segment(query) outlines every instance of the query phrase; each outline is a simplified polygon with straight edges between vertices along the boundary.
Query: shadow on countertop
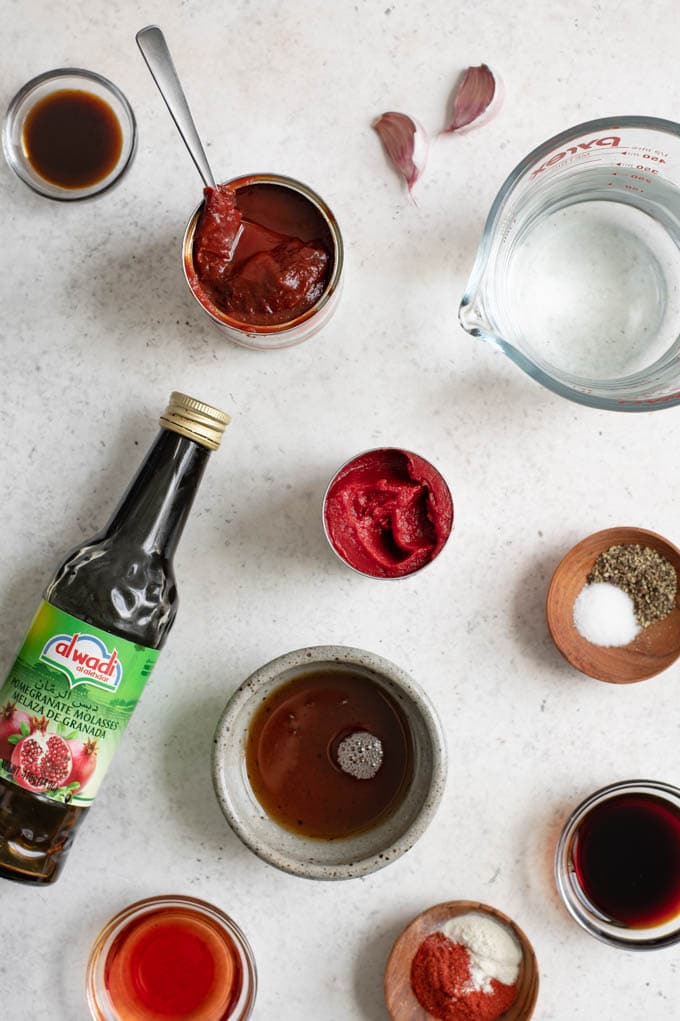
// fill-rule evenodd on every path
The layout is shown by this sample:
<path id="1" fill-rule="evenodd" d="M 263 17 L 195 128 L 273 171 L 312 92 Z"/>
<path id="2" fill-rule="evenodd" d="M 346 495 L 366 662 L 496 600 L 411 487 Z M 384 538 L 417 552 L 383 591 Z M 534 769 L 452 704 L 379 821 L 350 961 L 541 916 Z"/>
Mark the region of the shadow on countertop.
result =
<path id="1" fill-rule="evenodd" d="M 538 553 L 527 566 L 517 581 L 513 598 L 513 631 L 523 652 L 538 669 L 546 669 L 558 674 L 564 681 L 578 682 L 580 676 L 564 659 L 554 645 L 547 626 L 545 605 L 550 580 L 566 548 L 563 544 L 550 544 L 549 551 Z"/>
<path id="2" fill-rule="evenodd" d="M 384 976 L 385 968 L 391 949 L 403 929 L 413 918 L 401 912 L 393 914 L 380 937 L 365 941 L 364 945 L 358 949 L 356 966 L 354 976 L 354 991 L 362 1012 L 362 1021 L 384 1021 L 388 1016 L 384 998 Z"/>

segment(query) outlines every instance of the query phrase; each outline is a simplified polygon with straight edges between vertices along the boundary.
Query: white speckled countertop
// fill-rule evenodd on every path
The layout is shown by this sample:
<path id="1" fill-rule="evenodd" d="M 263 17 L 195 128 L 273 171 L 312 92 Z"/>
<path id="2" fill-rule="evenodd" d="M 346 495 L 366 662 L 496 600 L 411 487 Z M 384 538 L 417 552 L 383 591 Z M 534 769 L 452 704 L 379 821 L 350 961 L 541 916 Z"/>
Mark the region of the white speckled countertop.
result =
<path id="1" fill-rule="evenodd" d="M 178 387 L 234 413 L 223 448 L 212 460 L 176 562 L 183 603 L 173 634 L 59 884 L 41 889 L 1 884 L 0 1016 L 79 1021 L 87 1016 L 82 980 L 89 946 L 107 917 L 134 899 L 159 892 L 183 892 L 209 899 L 233 915 L 252 940 L 261 977 L 256 1021 L 385 1021 L 381 974 L 393 939 L 413 914 L 442 899 L 467 898 L 490 902 L 513 916 L 533 940 L 541 970 L 539 1021 L 666 1021 L 678 1012 L 678 952 L 626 953 L 598 944 L 569 919 L 552 880 L 552 853 L 561 821 L 582 796 L 610 781 L 642 776 L 679 783 L 678 669 L 643 684 L 618 689 L 589 680 L 570 669 L 550 644 L 543 615 L 546 586 L 557 560 L 576 540 L 601 527 L 635 523 L 680 540 L 678 476 L 674 464 L 680 409 L 630 417 L 588 410 L 555 397 L 457 326 L 457 308 L 490 202 L 506 174 L 531 147 L 561 128 L 601 114 L 646 113 L 677 119 L 680 106 L 674 0 L 456 3 L 447 0 L 167 2 L 0 0 L 2 104 L 29 78 L 53 66 L 76 65 L 102 72 L 126 91 L 139 121 L 139 151 L 120 188 L 95 202 L 65 206 L 39 198 L 1 165 L 2 421 L 4 498 L 0 598 L 2 663 L 9 665 L 59 555 L 102 524 L 152 437 L 169 390 Z M 441 713 L 450 745 L 450 778 L 438 818 L 410 854 L 369 879 L 320 886 L 278 873 L 251 855 L 228 829 L 213 794 L 208 763 L 214 725 L 229 694 L 255 667 L 292 648 L 320 643 L 354 644 L 394 659 L 426 687 Z M 334 321 L 316 339 L 287 351 L 261 354 L 231 346 L 202 315 L 184 285 L 179 256 L 180 234 L 200 194 L 198 179 L 134 44 L 135 30 L 154 19 L 164 27 L 218 176 L 271 169 L 303 179 L 326 198 L 340 219 L 348 249 L 345 293 Z M 433 568 L 401 584 L 378 584 L 345 570 L 327 548 L 320 523 L 320 496 L 333 469 L 361 449 L 380 444 L 406 446 L 434 460 L 451 484 L 456 506 L 456 533 Z M 501 116 L 480 130 L 435 144 L 416 209 L 387 165 L 369 122 L 384 109 L 406 109 L 436 130 L 453 80 L 463 67 L 482 60 L 501 69 L 508 95 Z"/>

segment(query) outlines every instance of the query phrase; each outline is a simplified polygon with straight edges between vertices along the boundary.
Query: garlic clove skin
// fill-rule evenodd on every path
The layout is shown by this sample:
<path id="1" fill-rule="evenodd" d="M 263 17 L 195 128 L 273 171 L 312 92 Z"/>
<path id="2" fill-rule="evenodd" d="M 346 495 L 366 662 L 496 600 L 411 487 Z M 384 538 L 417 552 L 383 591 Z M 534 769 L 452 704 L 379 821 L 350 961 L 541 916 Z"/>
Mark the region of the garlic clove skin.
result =
<path id="1" fill-rule="evenodd" d="M 488 122 L 499 111 L 504 95 L 504 89 L 500 77 L 494 73 L 487 64 L 467 68 L 455 88 L 451 105 L 451 112 L 446 126 L 441 133 L 446 134 L 468 130 Z"/>
<path id="2" fill-rule="evenodd" d="M 405 179 L 410 193 L 423 172 L 426 164 L 429 148 L 429 139 L 426 131 L 420 122 L 406 114 L 390 111 L 383 114 L 374 121 L 372 126 L 379 136 L 388 157 L 399 174 Z"/>

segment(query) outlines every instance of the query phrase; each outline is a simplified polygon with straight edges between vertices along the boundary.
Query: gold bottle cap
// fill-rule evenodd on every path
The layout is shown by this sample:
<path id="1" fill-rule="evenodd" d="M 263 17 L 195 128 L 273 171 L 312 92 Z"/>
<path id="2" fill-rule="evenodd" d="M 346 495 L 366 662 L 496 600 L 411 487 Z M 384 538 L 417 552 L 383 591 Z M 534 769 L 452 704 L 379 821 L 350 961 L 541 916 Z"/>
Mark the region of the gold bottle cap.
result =
<path id="1" fill-rule="evenodd" d="M 189 438 L 211 450 L 218 449 L 223 433 L 230 420 L 230 416 L 222 411 L 180 392 L 174 391 L 171 395 L 166 409 L 159 419 L 163 428 L 173 431 Z"/>

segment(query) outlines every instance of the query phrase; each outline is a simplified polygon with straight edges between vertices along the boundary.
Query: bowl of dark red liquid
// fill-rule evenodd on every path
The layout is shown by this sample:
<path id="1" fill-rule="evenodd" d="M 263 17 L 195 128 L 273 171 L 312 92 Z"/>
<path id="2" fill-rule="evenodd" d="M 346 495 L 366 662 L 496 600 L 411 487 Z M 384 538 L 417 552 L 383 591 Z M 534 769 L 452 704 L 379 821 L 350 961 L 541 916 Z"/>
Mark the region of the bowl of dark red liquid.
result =
<path id="1" fill-rule="evenodd" d="M 87 995 L 91 1014 L 95 1021 L 152 1021 L 190 1018 L 194 1021 L 245 1021 L 251 1014 L 256 997 L 257 979 L 253 954 L 245 935 L 229 916 L 209 903 L 191 897 L 179 896 L 152 897 L 132 904 L 109 921 L 97 938 L 91 952 L 87 970 Z"/>
<path id="2" fill-rule="evenodd" d="M 441 725 L 427 696 L 404 671 L 384 658 L 362 650 L 338 646 L 323 646 L 297 650 L 266 664 L 249 677 L 232 696 L 217 727 L 213 749 L 213 782 L 222 811 L 236 834 L 258 857 L 284 871 L 309 879 L 336 880 L 365 876 L 387 865 L 409 850 L 426 829 L 438 808 L 446 777 L 446 749 Z"/>
<path id="3" fill-rule="evenodd" d="M 35 191 L 51 199 L 70 201 L 89 198 L 107 190 L 119 180 L 131 164 L 136 148 L 136 123 L 130 104 L 117 86 L 101 75 L 79 68 L 63 68 L 44 73 L 28 82 L 10 102 L 3 125 L 3 148 L 8 163 L 20 179 Z"/>
<path id="4" fill-rule="evenodd" d="M 680 942 L 680 789 L 664 783 L 646 779 L 613 784 L 594 793 L 577 807 L 565 823 L 556 851 L 555 872 L 558 889 L 568 910 L 575 920 L 593 936 L 613 946 L 633 950 L 650 950 Z"/>
<path id="5" fill-rule="evenodd" d="M 206 191 L 204 200 L 193 213 L 183 238 L 183 267 L 189 288 L 202 309 L 234 343 L 260 350 L 284 348 L 305 341 L 322 329 L 333 315 L 340 296 L 343 274 L 343 244 L 339 226 L 330 208 L 313 190 L 297 180 L 276 174 L 253 174 L 240 177 Z"/>

